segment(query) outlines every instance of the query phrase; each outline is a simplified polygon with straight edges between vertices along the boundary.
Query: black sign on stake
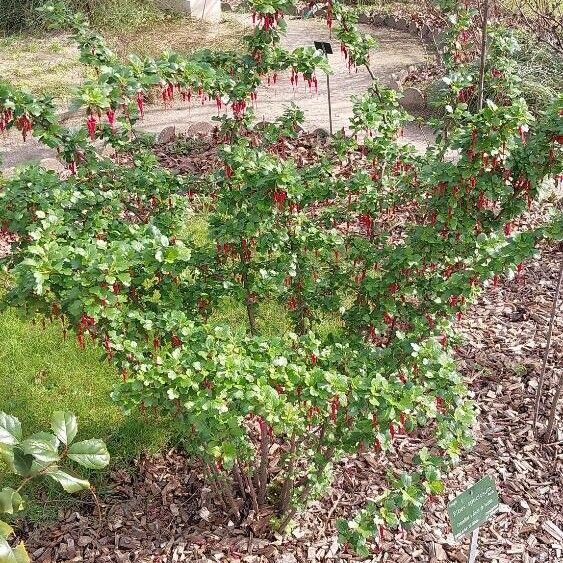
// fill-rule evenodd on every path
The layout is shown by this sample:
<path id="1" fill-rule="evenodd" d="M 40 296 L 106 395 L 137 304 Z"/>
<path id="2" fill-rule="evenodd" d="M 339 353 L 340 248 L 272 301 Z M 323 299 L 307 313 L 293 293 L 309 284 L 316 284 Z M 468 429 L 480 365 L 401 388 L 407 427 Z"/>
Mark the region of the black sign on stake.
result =
<path id="1" fill-rule="evenodd" d="M 331 136 L 333 135 L 332 114 L 331 105 L 330 82 L 329 75 L 328 72 L 326 76 L 327 84 L 327 96 L 328 100 L 329 122 L 329 131 Z M 328 55 L 333 53 L 332 47 L 329 42 L 315 41 L 314 42 L 315 49 L 322 51 L 328 59 Z"/>
<path id="2" fill-rule="evenodd" d="M 314 41 L 315 50 L 316 49 L 322 51 L 325 55 L 332 54 L 333 54 L 332 45 L 328 42 Z"/>

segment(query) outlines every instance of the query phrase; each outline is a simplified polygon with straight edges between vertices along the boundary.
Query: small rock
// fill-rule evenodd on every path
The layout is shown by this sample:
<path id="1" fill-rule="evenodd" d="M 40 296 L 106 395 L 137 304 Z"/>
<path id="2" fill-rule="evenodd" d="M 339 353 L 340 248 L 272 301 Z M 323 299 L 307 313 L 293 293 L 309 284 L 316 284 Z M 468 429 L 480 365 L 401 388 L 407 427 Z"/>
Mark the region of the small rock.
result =
<path id="1" fill-rule="evenodd" d="M 168 126 L 163 129 L 157 136 L 157 143 L 161 144 L 162 143 L 168 143 L 176 139 L 176 130 L 174 126 Z"/>
<path id="2" fill-rule="evenodd" d="M 420 32 L 421 36 L 424 38 L 429 38 L 431 35 L 432 34 L 432 30 L 428 24 L 424 24 L 421 29 Z"/>
<path id="3" fill-rule="evenodd" d="M 413 20 L 411 20 L 408 25 L 408 32 L 412 34 L 418 34 L 418 30 L 419 30 L 417 23 Z"/>
<path id="4" fill-rule="evenodd" d="M 410 87 L 404 90 L 400 103 L 404 108 L 411 110 L 421 110 L 426 108 L 426 102 L 423 94 L 418 88 Z"/>
<path id="5" fill-rule="evenodd" d="M 197 122 L 193 124 L 188 128 L 187 133 L 188 136 L 205 136 L 209 135 L 214 131 L 214 127 L 210 122 Z"/>
<path id="6" fill-rule="evenodd" d="M 373 15 L 372 20 L 373 25 L 378 26 L 384 26 L 385 24 L 386 16 L 383 14 L 377 14 Z"/>
<path id="7" fill-rule="evenodd" d="M 232 8 L 230 4 L 226 2 L 222 2 L 221 5 L 221 11 L 224 12 L 232 12 Z"/>
<path id="8" fill-rule="evenodd" d="M 368 15 L 366 14 L 360 14 L 358 21 L 359 24 L 368 24 L 370 23 L 370 19 Z"/>
<path id="9" fill-rule="evenodd" d="M 409 21 L 405 18 L 398 18 L 395 23 L 395 29 L 397 29 L 401 31 L 408 31 L 409 25 Z"/>
<path id="10" fill-rule="evenodd" d="M 384 24 L 385 26 L 393 29 L 395 28 L 396 20 L 395 16 L 391 15 L 387 15 L 384 20 Z"/>
<path id="11" fill-rule="evenodd" d="M 321 139 L 325 139 L 328 138 L 329 134 L 329 133 L 326 129 L 322 128 L 317 128 L 312 132 L 313 134 L 314 135 Z"/>
<path id="12" fill-rule="evenodd" d="M 40 165 L 44 168 L 54 171 L 58 173 L 65 171 L 65 167 L 58 159 L 54 158 L 45 158 L 40 160 Z"/>

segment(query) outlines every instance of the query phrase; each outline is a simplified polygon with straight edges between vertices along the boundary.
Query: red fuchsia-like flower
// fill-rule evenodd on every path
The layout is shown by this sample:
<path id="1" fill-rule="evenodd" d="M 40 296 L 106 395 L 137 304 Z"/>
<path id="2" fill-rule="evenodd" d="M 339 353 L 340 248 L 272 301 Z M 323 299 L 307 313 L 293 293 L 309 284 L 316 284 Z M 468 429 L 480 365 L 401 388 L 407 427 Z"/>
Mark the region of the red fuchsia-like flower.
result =
<path id="1" fill-rule="evenodd" d="M 287 192 L 283 190 L 275 190 L 273 194 L 273 200 L 276 204 L 279 209 L 282 209 L 287 198 Z"/>
<path id="2" fill-rule="evenodd" d="M 97 121 L 93 114 L 94 113 L 89 113 L 86 123 L 89 135 L 91 140 L 95 140 L 95 134 L 97 125 Z"/>
<path id="3" fill-rule="evenodd" d="M 331 419 L 334 424 L 337 420 L 337 416 L 340 404 L 340 401 L 338 396 L 334 396 L 331 402 Z"/>
<path id="4" fill-rule="evenodd" d="M 111 108 L 106 111 L 106 114 L 109 124 L 112 129 L 115 129 L 115 121 L 116 111 Z"/>
<path id="5" fill-rule="evenodd" d="M 28 133 L 32 130 L 32 123 L 27 114 L 24 114 L 17 118 L 15 124 L 17 129 L 21 131 L 24 142 L 27 138 Z"/>
<path id="6" fill-rule="evenodd" d="M 393 324 L 393 316 L 388 313 L 389 312 L 384 312 L 383 315 L 383 322 L 387 325 L 389 326 Z"/>
<path id="7" fill-rule="evenodd" d="M 318 360 L 317 356 L 313 353 L 310 357 L 311 363 L 314 367 L 316 365 Z"/>
<path id="8" fill-rule="evenodd" d="M 140 89 L 137 93 L 136 102 L 140 117 L 142 120 L 144 117 L 144 92 Z"/>
<path id="9" fill-rule="evenodd" d="M 182 342 L 180 338 L 176 335 L 172 335 L 171 339 L 171 343 L 173 347 L 177 348 L 182 346 Z"/>

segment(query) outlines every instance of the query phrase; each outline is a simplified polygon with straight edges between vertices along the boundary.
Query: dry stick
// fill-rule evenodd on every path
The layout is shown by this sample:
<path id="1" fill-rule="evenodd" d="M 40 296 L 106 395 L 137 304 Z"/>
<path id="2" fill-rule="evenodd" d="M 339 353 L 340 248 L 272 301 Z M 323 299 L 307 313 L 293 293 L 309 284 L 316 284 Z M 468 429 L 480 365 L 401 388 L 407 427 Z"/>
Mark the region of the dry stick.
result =
<path id="1" fill-rule="evenodd" d="M 537 426 L 541 397 L 545 380 L 545 375 L 551 344 L 553 329 L 557 307 L 558 300 L 563 280 L 563 259 L 560 264 L 559 275 L 552 307 L 549 324 L 547 338 L 545 353 L 544 354 L 542 367 L 535 398 L 534 417 L 533 421 L 534 435 L 538 437 Z"/>
<path id="2" fill-rule="evenodd" d="M 487 47 L 486 44 L 487 40 L 488 28 L 489 4 L 489 0 L 484 0 L 482 16 L 482 29 L 481 27 L 482 35 L 480 59 L 479 80 L 478 110 L 481 111 L 483 107 L 484 97 L 485 68 Z"/>
<path id="3" fill-rule="evenodd" d="M 559 376 L 559 381 L 554 399 L 553 400 L 549 416 L 547 429 L 543 439 L 544 442 L 549 442 L 552 432 L 554 428 L 556 415 L 557 406 L 560 398 L 563 392 L 563 372 Z"/>

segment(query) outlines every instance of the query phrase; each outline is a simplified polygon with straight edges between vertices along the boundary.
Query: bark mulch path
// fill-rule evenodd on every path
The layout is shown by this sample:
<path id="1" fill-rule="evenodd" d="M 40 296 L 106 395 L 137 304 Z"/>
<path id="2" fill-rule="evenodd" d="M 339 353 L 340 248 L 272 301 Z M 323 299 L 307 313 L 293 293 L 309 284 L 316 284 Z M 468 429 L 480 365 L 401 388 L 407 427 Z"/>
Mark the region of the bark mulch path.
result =
<path id="1" fill-rule="evenodd" d="M 426 508 L 424 521 L 402 534 L 385 533 L 381 551 L 368 560 L 397 563 L 467 561 L 468 541 L 454 542 L 446 513 L 446 502 L 487 473 L 495 478 L 502 502 L 499 512 L 481 529 L 479 561 L 497 563 L 538 563 L 563 561 L 563 429 L 560 423 L 550 445 L 540 445 L 534 440 L 531 425 L 534 396 L 545 346 L 547 326 L 560 263 L 563 258 L 563 245 L 544 246 L 537 257 L 528 262 L 520 279 L 502 281 L 497 288 L 489 288 L 459 324 L 466 342 L 457 351 L 460 367 L 466 376 L 479 409 L 476 448 L 462 457 L 462 462 L 448 476 L 445 496 Z M 83 562 L 96 563 L 132 561 L 140 563 L 213 562 L 251 563 L 344 562 L 361 560 L 338 545 L 334 525 L 335 518 L 352 516 L 368 497 L 375 497 L 381 489 L 386 460 L 369 452 L 339 463 L 333 488 L 322 502 L 314 503 L 288 538 L 266 538 L 259 530 L 261 522 L 230 523 L 214 505 L 210 494 L 199 478 L 201 471 L 180 453 L 172 451 L 156 457 L 139 459 L 132 471 L 114 470 L 107 490 L 102 492 L 101 522 L 95 510 L 61 512 L 59 521 L 48 526 L 27 530 L 27 542 L 34 562 Z M 559 307 L 545 389 L 553 389 L 563 366 L 563 306 Z M 397 455 L 408 459 L 410 446 L 405 439 L 397 439 Z"/>

